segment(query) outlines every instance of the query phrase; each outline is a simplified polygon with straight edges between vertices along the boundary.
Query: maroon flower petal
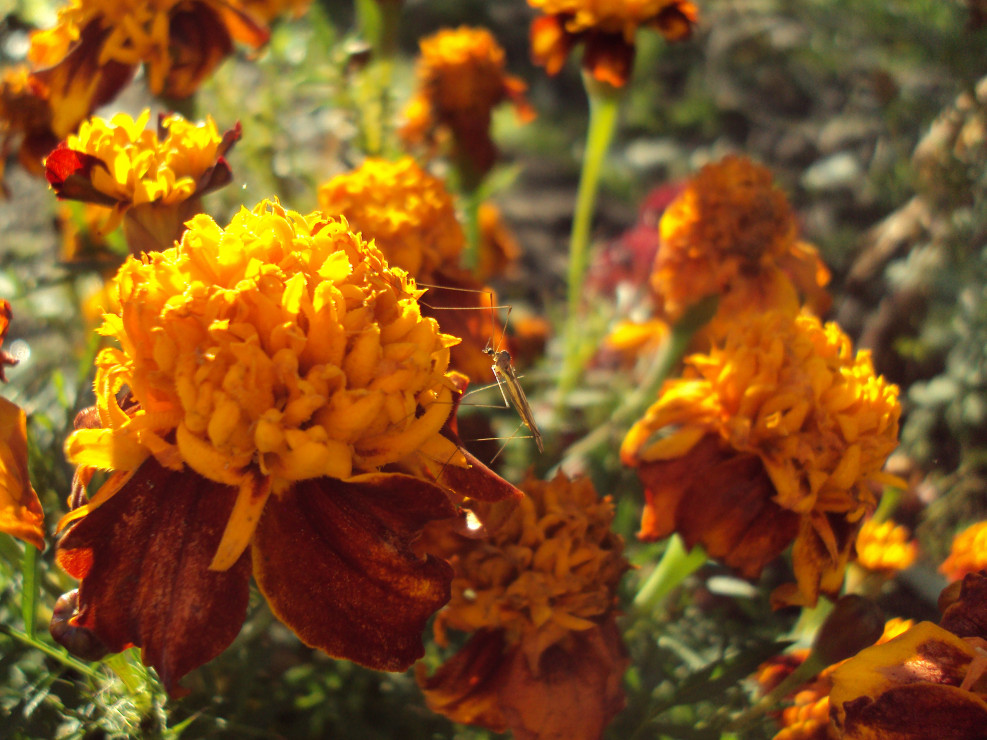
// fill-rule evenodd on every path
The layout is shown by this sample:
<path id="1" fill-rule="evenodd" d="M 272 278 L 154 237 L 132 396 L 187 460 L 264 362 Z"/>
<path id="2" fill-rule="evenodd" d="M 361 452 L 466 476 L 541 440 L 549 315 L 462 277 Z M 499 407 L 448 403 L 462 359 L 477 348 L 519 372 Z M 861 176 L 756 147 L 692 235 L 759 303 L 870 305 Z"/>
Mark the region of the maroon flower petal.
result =
<path id="1" fill-rule="evenodd" d="M 80 580 L 77 614 L 70 621 L 71 626 L 89 630 L 113 652 L 140 645 L 144 663 L 154 667 L 171 695 L 184 693 L 178 682 L 185 674 L 215 657 L 235 639 L 245 617 L 249 592 L 249 560 L 244 555 L 225 573 L 208 570 L 236 498 L 237 488 L 218 484 L 188 471 L 176 472 L 162 467 L 153 458 L 146 460 L 118 493 L 71 526 L 58 543 L 57 563 Z"/>
<path id="2" fill-rule="evenodd" d="M 97 166 L 106 169 L 106 164 L 93 155 L 70 149 L 63 140 L 45 159 L 45 172 L 46 178 L 60 200 L 75 200 L 103 205 L 115 205 L 118 201 L 96 189 L 92 182 L 91 172 Z"/>
<path id="3" fill-rule="evenodd" d="M 404 671 L 423 654 L 422 633 L 427 619 L 449 600 L 452 569 L 445 561 L 429 556 L 420 559 L 410 548 L 427 522 L 455 516 L 456 511 L 441 488 L 416 478 L 396 473 L 367 474 L 346 483 L 324 478 L 300 482 L 267 505 L 253 539 L 254 577 L 276 615 L 308 645 L 378 670 Z"/>

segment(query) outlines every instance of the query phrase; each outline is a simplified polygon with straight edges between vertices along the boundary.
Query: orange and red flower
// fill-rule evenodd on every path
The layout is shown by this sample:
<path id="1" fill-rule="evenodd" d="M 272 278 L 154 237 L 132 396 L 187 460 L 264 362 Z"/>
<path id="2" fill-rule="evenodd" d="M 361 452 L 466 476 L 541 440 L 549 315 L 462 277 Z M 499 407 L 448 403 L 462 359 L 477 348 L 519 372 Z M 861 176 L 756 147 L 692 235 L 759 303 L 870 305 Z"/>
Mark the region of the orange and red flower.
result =
<path id="1" fill-rule="evenodd" d="M 29 479 L 26 430 L 26 416 L 23 410 L 4 398 L 0 398 L 0 532 L 19 538 L 41 550 L 44 550 L 44 532 L 42 507 Z M 11 308 L 6 300 L 0 298 L 0 345 L 4 342 L 11 318 Z M 0 348 L 0 382 L 6 382 L 5 367 L 18 362 L 5 351 Z"/>
<path id="2" fill-rule="evenodd" d="M 503 525 L 488 540 L 470 539 L 446 532 L 437 535 L 455 571 L 451 603 L 435 620 L 436 641 L 447 645 L 447 629 L 473 634 L 467 645 L 429 677 L 420 668 L 417 677 L 430 708 L 459 722 L 482 725 L 500 733 L 509 728 L 518 740 L 591 740 L 600 737 L 610 720 L 623 705 L 622 676 L 629 663 L 616 626 L 616 585 L 628 566 L 622 554 L 623 542 L 610 528 L 614 514 L 609 498 L 599 499 L 588 479 L 571 481 L 560 474 L 548 482 L 529 479 L 522 485 L 527 495 Z"/>
<path id="3" fill-rule="evenodd" d="M 555 75 L 560 71 L 573 47 L 584 42 L 583 67 L 596 79 L 616 87 L 625 85 L 632 70 L 635 51 L 635 37 L 639 27 L 649 27 L 660 33 L 667 41 L 678 41 L 689 37 L 698 19 L 698 9 L 688 0 L 609 0 L 528 0 L 529 4 L 544 13 L 533 22 L 531 29 L 531 52 L 534 62 L 545 67 L 548 74 Z"/>
<path id="4" fill-rule="evenodd" d="M 941 565 L 940 570 L 951 581 L 961 580 L 966 574 L 987 568 L 987 521 L 983 521 L 972 524 L 954 537 L 949 555 Z"/>
<path id="5" fill-rule="evenodd" d="M 77 611 L 68 625 L 90 631 L 113 652 L 138 644 L 171 693 L 179 693 L 181 676 L 220 653 L 235 638 L 245 614 L 251 572 L 275 614 L 307 644 L 377 669 L 404 670 L 422 654 L 421 632 L 428 617 L 449 599 L 452 571 L 443 560 L 413 553 L 410 546 L 428 521 L 457 517 L 459 504 L 469 499 L 510 500 L 521 494 L 462 451 L 453 434 L 452 412 L 466 379 L 448 371 L 449 349 L 456 341 L 419 313 L 419 291 L 401 269 L 389 267 L 378 249 L 319 211 L 306 217 L 265 201 L 251 211 L 241 210 L 225 229 L 199 214 L 176 247 L 126 261 L 114 281 L 119 307 L 105 316 L 101 332 L 119 343 L 97 357 L 96 406 L 65 444 L 69 458 L 79 466 L 72 503 L 81 504 L 62 520 L 57 562 L 80 582 Z M 113 472 L 87 502 L 81 494 L 95 468 Z"/>
<path id="6" fill-rule="evenodd" d="M 405 113 L 406 122 L 401 135 L 411 143 L 428 143 L 434 145 L 445 136 L 451 136 L 454 157 L 462 172 L 468 172 L 477 180 L 491 169 L 496 160 L 497 150 L 490 136 L 492 110 L 502 102 L 511 101 L 521 121 L 528 121 L 535 114 L 522 95 L 527 87 L 521 79 L 507 74 L 504 50 L 489 31 L 464 26 L 457 29 L 444 29 L 420 41 L 421 56 L 417 65 L 418 91 L 409 103 Z"/>
<path id="7" fill-rule="evenodd" d="M 751 578 L 794 540 L 792 557 L 797 583 L 779 587 L 772 596 L 775 604 L 815 604 L 819 593 L 838 593 L 862 518 L 875 509 L 877 501 L 871 482 L 899 482 L 880 470 L 896 446 L 900 411 L 896 388 L 875 374 L 868 352 L 853 353 L 849 340 L 834 323 L 823 325 L 811 313 L 792 317 L 785 310 L 752 315 L 713 339 L 710 351 L 688 357 L 682 378 L 665 382 L 658 399 L 629 432 L 620 450 L 623 462 L 637 468 L 647 492 L 640 536 L 655 540 L 677 531 L 690 547 L 701 543 L 709 554 Z"/>

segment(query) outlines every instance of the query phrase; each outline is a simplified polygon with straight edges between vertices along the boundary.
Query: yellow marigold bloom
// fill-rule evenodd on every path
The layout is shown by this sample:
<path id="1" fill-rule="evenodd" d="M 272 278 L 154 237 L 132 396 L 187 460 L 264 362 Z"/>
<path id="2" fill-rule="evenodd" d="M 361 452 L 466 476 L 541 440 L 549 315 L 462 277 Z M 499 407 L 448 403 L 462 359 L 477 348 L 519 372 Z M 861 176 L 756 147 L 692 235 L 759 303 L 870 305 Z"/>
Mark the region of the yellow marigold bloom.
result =
<path id="1" fill-rule="evenodd" d="M 463 26 L 457 29 L 444 29 L 420 41 L 421 55 L 417 65 L 418 91 L 410 103 L 407 114 L 408 124 L 402 131 L 404 138 L 413 143 L 436 141 L 445 130 L 451 134 L 455 158 L 461 169 L 475 177 L 482 177 L 495 163 L 497 152 L 489 132 L 493 108 L 505 101 L 511 101 L 522 121 L 528 120 L 534 115 L 523 94 L 526 86 L 521 79 L 506 74 L 506 62 L 504 50 L 488 30 Z"/>
<path id="2" fill-rule="evenodd" d="M 204 214 L 194 217 L 179 245 L 126 261 L 113 281 L 119 304 L 105 315 L 101 331 L 117 345 L 100 351 L 96 365 L 96 413 L 81 415 L 65 449 L 78 468 L 72 510 L 60 524 L 58 563 L 81 582 L 77 610 L 67 626 L 87 630 L 114 652 L 136 643 L 173 693 L 181 676 L 222 651 L 238 632 L 246 608 L 251 570 L 274 612 L 308 644 L 378 669 L 403 671 L 422 654 L 421 633 L 425 622 L 448 598 L 452 571 L 441 559 L 413 554 L 410 547 L 428 521 L 456 516 L 455 502 L 468 497 L 497 502 L 520 494 L 460 449 L 449 420 L 465 379 L 448 371 L 449 348 L 458 341 L 419 313 L 420 291 L 402 270 L 389 267 L 378 249 L 319 211 L 305 217 L 266 200 L 251 211 L 242 209 L 224 230 Z M 115 471 L 87 503 L 82 495 L 94 468 Z"/>
<path id="3" fill-rule="evenodd" d="M 987 568 L 987 520 L 971 525 L 955 536 L 951 548 L 950 553 L 939 569 L 951 581 L 961 580 L 966 574 Z"/>
<path id="4" fill-rule="evenodd" d="M 617 583 L 629 566 L 623 556 L 623 540 L 610 529 L 614 514 L 609 498 L 599 499 L 588 479 L 570 481 L 560 473 L 552 481 L 525 480 L 526 497 L 498 531 L 485 540 L 458 538 L 445 544 L 455 574 L 451 602 L 436 618 L 435 631 L 438 644 L 447 644 L 446 630 L 453 629 L 474 634 L 470 642 L 431 677 L 418 673 L 429 707 L 460 722 L 479 724 L 500 732 L 509 727 L 518 738 L 599 738 L 610 719 L 624 705 L 620 679 L 628 663 L 614 621 Z M 545 715 L 545 706 L 554 707 L 550 717 Z"/>
<path id="5" fill-rule="evenodd" d="M 345 216 L 352 229 L 373 240 L 390 264 L 402 268 L 422 282 L 431 282 L 436 271 L 448 265 L 457 263 L 465 245 L 465 235 L 456 215 L 455 205 L 442 180 L 426 172 L 410 157 L 404 157 L 395 162 L 370 158 L 353 171 L 336 176 L 320 186 L 318 190 L 319 207 L 328 214 Z"/>
<path id="6" fill-rule="evenodd" d="M 240 136 L 239 124 L 221 137 L 211 116 L 202 123 L 191 123 L 175 115 L 160 118 L 156 132 L 146 129 L 151 112 L 147 109 L 136 119 L 119 112 L 109 121 L 97 117 L 83 122 L 77 134 L 71 135 L 48 156 L 45 164 L 48 181 L 60 199 L 70 199 L 112 207 L 101 229 L 104 233 L 115 229 L 127 213 L 127 241 L 134 254 L 166 248 L 181 236 L 186 220 L 201 211 L 201 195 L 224 185 L 233 178 L 224 156 Z"/>
<path id="7" fill-rule="evenodd" d="M 495 325 L 491 305 L 492 294 L 467 271 L 459 267 L 459 258 L 465 246 L 465 235 L 456 215 L 455 204 L 443 181 L 425 171 L 409 156 L 395 162 L 379 159 L 368 159 L 358 169 L 336 176 L 319 187 L 319 207 L 328 214 L 343 216 L 353 230 L 374 241 L 389 263 L 405 270 L 422 283 L 451 289 L 431 291 L 423 301 L 423 313 L 435 318 L 446 332 L 464 340 L 453 349 L 453 367 L 477 382 L 490 383 L 490 358 L 483 351 L 488 342 L 499 343 L 501 327 Z"/>
<path id="8" fill-rule="evenodd" d="M 531 29 L 532 61 L 545 67 L 550 76 L 560 71 L 571 49 L 578 43 L 585 42 L 583 67 L 597 80 L 619 87 L 627 83 L 633 64 L 636 33 L 641 26 L 659 31 L 669 42 L 688 38 L 698 18 L 697 6 L 687 0 L 560 0 L 528 0 L 528 4 L 545 14 L 535 20 Z"/>
<path id="9" fill-rule="evenodd" d="M 907 569 L 915 562 L 918 552 L 917 544 L 912 538 L 908 528 L 897 524 L 892 520 L 886 520 L 880 523 L 868 518 L 862 526 L 856 541 L 857 563 L 867 569 L 873 571 L 893 572 Z"/>
<path id="10" fill-rule="evenodd" d="M 727 315 L 756 306 L 763 310 L 785 305 L 795 312 L 801 303 L 795 291 L 814 297 L 828 281 L 828 272 L 811 246 L 799 242 L 797 220 L 783 192 L 774 185 L 771 171 L 742 157 L 729 156 L 718 162 L 704 167 L 665 210 L 659 223 L 660 244 L 651 278 L 652 287 L 660 306 L 660 313 L 674 322 L 691 305 L 708 295 L 725 294 L 720 314 Z"/>
<path id="11" fill-rule="evenodd" d="M 853 353 L 849 338 L 833 322 L 825 325 L 809 313 L 794 317 L 779 311 L 749 315 L 723 336 L 713 338 L 709 352 L 688 357 L 682 378 L 665 382 L 658 399 L 629 432 L 620 450 L 624 463 L 638 468 L 648 496 L 640 535 L 656 539 L 678 531 L 690 546 L 701 542 L 710 554 L 752 578 L 794 539 L 793 562 L 798 584 L 776 590 L 775 603 L 815 604 L 819 591 L 835 593 L 840 587 L 855 537 L 865 515 L 877 506 L 871 482 L 898 482 L 880 470 L 897 444 L 899 415 L 898 389 L 875 374 L 868 351 Z"/>

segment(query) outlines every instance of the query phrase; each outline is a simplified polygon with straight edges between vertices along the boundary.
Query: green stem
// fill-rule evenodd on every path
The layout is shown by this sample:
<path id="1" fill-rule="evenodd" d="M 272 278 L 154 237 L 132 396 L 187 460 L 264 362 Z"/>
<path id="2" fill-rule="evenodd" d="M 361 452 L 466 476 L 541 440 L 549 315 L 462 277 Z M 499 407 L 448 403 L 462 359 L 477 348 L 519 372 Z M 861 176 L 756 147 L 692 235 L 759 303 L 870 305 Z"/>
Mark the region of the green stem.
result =
<path id="1" fill-rule="evenodd" d="M 21 612 L 26 634 L 33 639 L 35 635 L 38 598 L 38 582 L 37 551 L 35 547 L 29 544 L 24 547 L 22 566 Z"/>
<path id="2" fill-rule="evenodd" d="M 465 224 L 466 246 L 462 256 L 463 266 L 474 273 L 479 263 L 480 239 L 479 207 L 482 199 L 478 189 L 465 193 Z"/>
<path id="3" fill-rule="evenodd" d="M 69 655 L 66 651 L 54 648 L 25 633 L 0 623 L 0 632 L 42 652 L 65 666 L 94 679 L 100 679 L 100 673 L 91 666 Z"/>
<path id="4" fill-rule="evenodd" d="M 667 595 L 707 561 L 707 555 L 703 548 L 698 546 L 687 552 L 683 542 L 677 534 L 673 534 L 668 540 L 667 546 L 658 564 L 642 585 L 633 601 L 634 608 L 645 613 L 653 612 Z"/>
<path id="5" fill-rule="evenodd" d="M 591 228 L 603 162 L 616 129 L 619 111 L 620 89 L 593 79 L 590 75 L 583 74 L 589 103 L 589 124 L 570 240 L 568 283 L 568 308 L 562 374 L 560 381 L 560 397 L 564 398 L 574 387 L 582 371 L 583 361 L 580 338 L 584 335 L 580 313 L 585 276 L 587 268 Z"/>

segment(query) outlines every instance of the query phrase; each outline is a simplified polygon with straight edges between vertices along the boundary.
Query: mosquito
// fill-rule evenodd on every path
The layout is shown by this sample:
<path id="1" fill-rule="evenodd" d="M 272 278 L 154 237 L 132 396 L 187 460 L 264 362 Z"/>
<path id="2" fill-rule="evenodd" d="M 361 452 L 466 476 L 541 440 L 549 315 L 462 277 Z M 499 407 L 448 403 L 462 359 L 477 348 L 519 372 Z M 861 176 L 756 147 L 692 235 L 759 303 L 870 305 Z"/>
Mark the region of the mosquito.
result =
<path id="1" fill-rule="evenodd" d="M 504 408 L 514 408 L 524 426 L 528 428 L 540 453 L 544 451 L 543 437 L 534 419 L 533 412 L 525 394 L 513 362 L 512 356 L 508 350 L 494 347 L 492 337 L 482 351 L 492 359 L 491 369 L 504 402 Z M 501 334 L 501 342 L 505 338 L 512 307 L 507 305 L 507 314 Z M 470 290 L 449 286 L 430 286 L 419 282 L 420 287 L 455 290 Z M 494 306 L 493 297 L 489 291 L 480 291 L 487 294 L 490 304 L 489 308 L 492 316 L 495 308 L 500 308 L 504 306 Z M 450 310 L 468 310 L 466 308 Z"/>

